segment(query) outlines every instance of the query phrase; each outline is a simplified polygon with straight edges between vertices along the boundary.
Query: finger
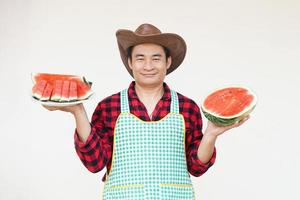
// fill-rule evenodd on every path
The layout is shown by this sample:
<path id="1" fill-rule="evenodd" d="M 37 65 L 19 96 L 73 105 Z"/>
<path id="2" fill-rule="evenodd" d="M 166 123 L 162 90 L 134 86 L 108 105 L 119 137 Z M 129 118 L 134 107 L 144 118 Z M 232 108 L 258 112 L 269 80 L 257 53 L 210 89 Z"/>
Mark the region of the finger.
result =
<path id="1" fill-rule="evenodd" d="M 53 111 L 58 109 L 55 107 L 50 106 L 42 105 L 43 107 L 50 111 Z"/>
<path id="2" fill-rule="evenodd" d="M 42 106 L 48 110 L 49 110 L 51 109 L 47 106 L 43 105 Z"/>
<path id="3" fill-rule="evenodd" d="M 241 122 L 242 123 L 243 123 L 249 119 L 250 117 L 250 115 L 248 115 L 240 120 Z"/>
<path id="4" fill-rule="evenodd" d="M 247 116 L 243 118 L 236 122 L 236 125 L 239 126 L 246 122 L 250 117 L 250 115 L 247 115 Z"/>

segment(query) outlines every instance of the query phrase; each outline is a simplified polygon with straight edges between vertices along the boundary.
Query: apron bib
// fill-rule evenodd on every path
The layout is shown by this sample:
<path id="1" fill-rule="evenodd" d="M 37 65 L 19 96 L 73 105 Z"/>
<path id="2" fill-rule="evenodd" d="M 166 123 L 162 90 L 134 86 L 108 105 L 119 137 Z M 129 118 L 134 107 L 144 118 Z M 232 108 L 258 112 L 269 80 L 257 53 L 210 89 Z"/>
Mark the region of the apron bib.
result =
<path id="1" fill-rule="evenodd" d="M 110 171 L 104 184 L 103 195 L 103 200 L 193 200 L 195 199 L 193 186 L 187 168 L 185 152 L 185 126 L 184 117 L 179 112 L 179 106 L 177 93 L 171 89 L 171 104 L 170 113 L 160 120 L 147 122 L 138 118 L 130 112 L 127 89 L 121 91 L 121 112 L 117 119 L 114 131 L 114 138 L 112 164 Z"/>

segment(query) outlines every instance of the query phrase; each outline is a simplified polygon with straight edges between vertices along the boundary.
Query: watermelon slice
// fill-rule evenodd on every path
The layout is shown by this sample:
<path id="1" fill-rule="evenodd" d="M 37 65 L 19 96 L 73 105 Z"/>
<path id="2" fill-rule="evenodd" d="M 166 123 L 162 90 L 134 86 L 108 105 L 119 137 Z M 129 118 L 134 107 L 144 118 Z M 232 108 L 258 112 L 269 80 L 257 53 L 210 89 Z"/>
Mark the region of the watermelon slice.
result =
<path id="1" fill-rule="evenodd" d="M 45 88 L 47 84 L 47 81 L 46 80 L 43 80 L 39 81 L 37 84 L 36 83 L 32 89 L 33 97 L 39 100 L 39 98 L 40 100 L 42 96 Z"/>
<path id="2" fill-rule="evenodd" d="M 238 86 L 228 87 L 219 89 L 209 94 L 205 99 L 202 104 L 201 108 L 206 118 L 215 124 L 219 126 L 226 126 L 231 125 L 247 116 L 254 108 L 257 102 L 257 97 L 252 91 L 247 88 Z"/>
<path id="3" fill-rule="evenodd" d="M 84 77 L 83 78 L 84 82 L 81 81 L 77 82 L 77 91 L 78 99 L 81 100 L 87 99 L 92 95 L 92 91 L 90 89 L 91 85 L 90 87 L 89 81 L 88 83 Z"/>
<path id="4" fill-rule="evenodd" d="M 60 101 L 62 102 L 66 102 L 69 101 L 69 91 L 70 81 L 64 80 L 66 81 L 63 81 L 61 96 L 61 97 Z"/>
<path id="5" fill-rule="evenodd" d="M 52 100 L 50 101 L 56 101 L 56 102 L 60 101 L 62 95 L 62 91 L 63 81 L 61 80 L 56 80 L 54 83 L 54 87 L 52 95 L 50 99 Z"/>
<path id="6" fill-rule="evenodd" d="M 32 90 L 32 96 L 37 99 L 42 101 L 65 102 L 73 102 L 88 99 L 93 93 L 91 89 L 92 82 L 87 81 L 84 77 L 73 75 L 54 74 L 44 73 L 33 73 L 32 76 L 33 83 L 35 84 Z"/>
<path id="7" fill-rule="evenodd" d="M 69 96 L 69 101 L 76 101 L 77 97 L 77 83 L 74 81 L 70 81 Z"/>
<path id="8" fill-rule="evenodd" d="M 40 100 L 43 101 L 48 101 L 50 98 L 53 90 L 53 86 L 49 83 L 48 82 L 43 92 L 43 94 Z"/>

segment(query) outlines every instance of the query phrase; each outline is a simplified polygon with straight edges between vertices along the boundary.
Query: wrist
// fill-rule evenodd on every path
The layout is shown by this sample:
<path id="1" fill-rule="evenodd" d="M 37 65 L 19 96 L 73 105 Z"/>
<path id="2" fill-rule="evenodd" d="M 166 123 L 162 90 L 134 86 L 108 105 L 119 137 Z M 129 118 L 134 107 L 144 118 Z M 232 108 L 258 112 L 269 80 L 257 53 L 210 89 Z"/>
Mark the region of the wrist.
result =
<path id="1" fill-rule="evenodd" d="M 77 117 L 85 113 L 85 111 L 83 105 L 84 104 L 78 104 L 78 106 L 77 104 L 71 112 L 74 116 L 75 117 Z"/>
<path id="2" fill-rule="evenodd" d="M 208 141 L 215 142 L 218 136 L 210 132 L 205 131 L 205 134 L 204 132 L 202 140 L 207 140 Z"/>

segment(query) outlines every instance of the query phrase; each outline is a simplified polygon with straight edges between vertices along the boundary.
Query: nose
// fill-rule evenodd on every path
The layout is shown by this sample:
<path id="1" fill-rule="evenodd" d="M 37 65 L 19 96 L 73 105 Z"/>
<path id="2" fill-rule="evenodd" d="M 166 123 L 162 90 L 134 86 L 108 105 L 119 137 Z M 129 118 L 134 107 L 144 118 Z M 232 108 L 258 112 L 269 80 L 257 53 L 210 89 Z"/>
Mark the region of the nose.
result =
<path id="1" fill-rule="evenodd" d="M 150 71 L 154 69 L 154 66 L 151 59 L 147 59 L 144 63 L 143 67 L 144 69 L 145 70 Z"/>

